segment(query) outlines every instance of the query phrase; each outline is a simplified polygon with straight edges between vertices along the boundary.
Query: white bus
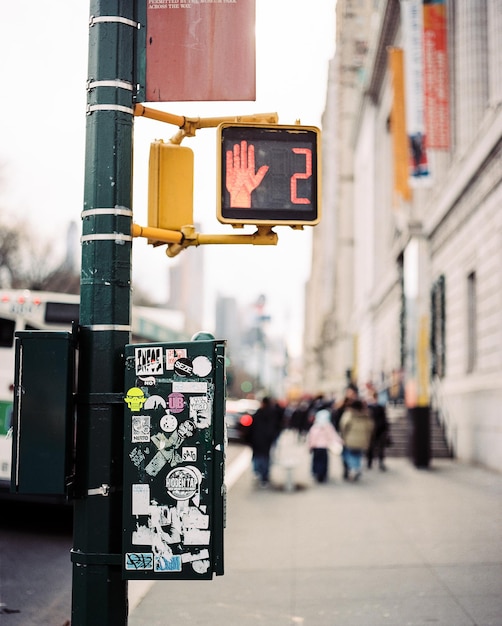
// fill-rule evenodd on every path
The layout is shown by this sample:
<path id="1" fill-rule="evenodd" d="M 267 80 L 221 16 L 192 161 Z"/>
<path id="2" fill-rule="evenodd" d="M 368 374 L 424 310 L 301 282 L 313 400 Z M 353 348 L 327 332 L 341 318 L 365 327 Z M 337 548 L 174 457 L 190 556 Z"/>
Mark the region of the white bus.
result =
<path id="1" fill-rule="evenodd" d="M 73 320 L 78 325 L 79 317 L 79 295 L 23 290 L 0 289 L 0 492 L 10 491 L 11 471 L 12 441 L 11 435 L 14 382 L 15 352 L 14 341 L 16 331 L 31 330 L 71 330 Z M 149 341 L 164 342 L 187 340 L 187 336 L 182 332 L 183 318 L 180 312 L 151 307 L 134 307 L 132 315 L 132 342 L 145 342 Z"/>

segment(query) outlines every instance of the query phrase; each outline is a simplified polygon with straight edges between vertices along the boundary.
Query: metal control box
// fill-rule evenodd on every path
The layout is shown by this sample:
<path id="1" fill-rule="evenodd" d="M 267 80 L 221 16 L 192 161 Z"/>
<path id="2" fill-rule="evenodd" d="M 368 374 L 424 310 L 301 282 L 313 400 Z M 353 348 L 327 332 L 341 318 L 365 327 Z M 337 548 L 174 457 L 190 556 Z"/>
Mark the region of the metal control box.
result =
<path id="1" fill-rule="evenodd" d="M 13 425 L 13 458 L 11 480 L 11 491 L 24 494 L 65 495 L 73 464 L 75 363 L 75 343 L 72 333 L 55 331 L 18 331 L 15 336 L 15 355 Z"/>
<path id="2" fill-rule="evenodd" d="M 207 579 L 223 574 L 223 534 L 225 499 L 224 476 L 225 448 L 224 412 L 225 398 L 225 342 L 212 339 L 164 344 L 132 344 L 126 346 L 125 405 L 123 544 L 123 577 L 127 579 Z"/>

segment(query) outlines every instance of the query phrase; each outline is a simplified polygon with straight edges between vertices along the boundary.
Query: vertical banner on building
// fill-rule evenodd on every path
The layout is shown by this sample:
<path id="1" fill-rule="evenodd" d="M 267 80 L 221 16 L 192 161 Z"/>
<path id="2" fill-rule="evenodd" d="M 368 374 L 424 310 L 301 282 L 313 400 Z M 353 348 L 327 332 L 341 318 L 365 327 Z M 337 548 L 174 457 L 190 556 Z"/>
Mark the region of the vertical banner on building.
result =
<path id="1" fill-rule="evenodd" d="M 423 23 L 422 0 L 401 0 L 401 6 L 403 31 L 406 114 L 406 121 L 410 152 L 410 173 L 412 180 L 427 178 L 429 174 L 429 168 L 427 159 L 424 106 L 423 71 Z"/>
<path id="2" fill-rule="evenodd" d="M 424 32 L 423 30 L 425 118 L 426 120 L 427 144 L 429 148 L 448 149 L 450 144 L 449 105 L 449 80 L 447 46 L 447 8 L 444 0 L 424 0 L 423 14 Z"/>
<path id="3" fill-rule="evenodd" d="M 389 62 L 393 92 L 391 115 L 391 128 L 394 162 L 394 190 L 397 204 L 399 199 L 407 201 L 411 200 L 411 190 L 409 184 L 409 159 L 408 140 L 406 132 L 403 57 L 403 50 L 399 48 L 388 48 Z"/>
<path id="4" fill-rule="evenodd" d="M 255 75 L 255 0 L 154 0 L 146 0 L 146 58 L 144 64 L 140 58 L 139 67 L 145 74 L 144 100 L 152 102 L 256 100 Z"/>

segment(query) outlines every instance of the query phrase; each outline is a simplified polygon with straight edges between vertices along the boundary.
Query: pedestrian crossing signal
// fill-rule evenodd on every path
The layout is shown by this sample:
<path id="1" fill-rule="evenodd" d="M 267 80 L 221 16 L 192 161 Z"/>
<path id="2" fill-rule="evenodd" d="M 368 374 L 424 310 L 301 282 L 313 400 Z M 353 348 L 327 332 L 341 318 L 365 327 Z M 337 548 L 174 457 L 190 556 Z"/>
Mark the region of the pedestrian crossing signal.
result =
<path id="1" fill-rule="evenodd" d="M 320 132 L 318 128 L 309 126 L 259 125 L 224 123 L 218 127 L 218 178 L 217 217 L 220 222 L 240 227 L 246 224 L 288 225 L 294 227 L 317 224 L 320 220 Z"/>

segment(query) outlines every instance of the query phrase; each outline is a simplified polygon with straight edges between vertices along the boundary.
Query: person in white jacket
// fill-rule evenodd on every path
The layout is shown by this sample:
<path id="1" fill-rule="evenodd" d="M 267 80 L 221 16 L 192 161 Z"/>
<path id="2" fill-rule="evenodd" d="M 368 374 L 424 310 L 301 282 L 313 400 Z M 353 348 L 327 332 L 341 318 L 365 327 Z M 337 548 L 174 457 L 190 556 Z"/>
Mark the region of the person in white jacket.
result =
<path id="1" fill-rule="evenodd" d="M 309 430 L 307 436 L 307 444 L 312 455 L 312 473 L 316 481 L 320 483 L 326 482 L 329 470 L 329 449 L 341 448 L 342 442 L 331 421 L 331 412 L 326 409 L 322 409 L 316 412 L 313 424 Z"/>

